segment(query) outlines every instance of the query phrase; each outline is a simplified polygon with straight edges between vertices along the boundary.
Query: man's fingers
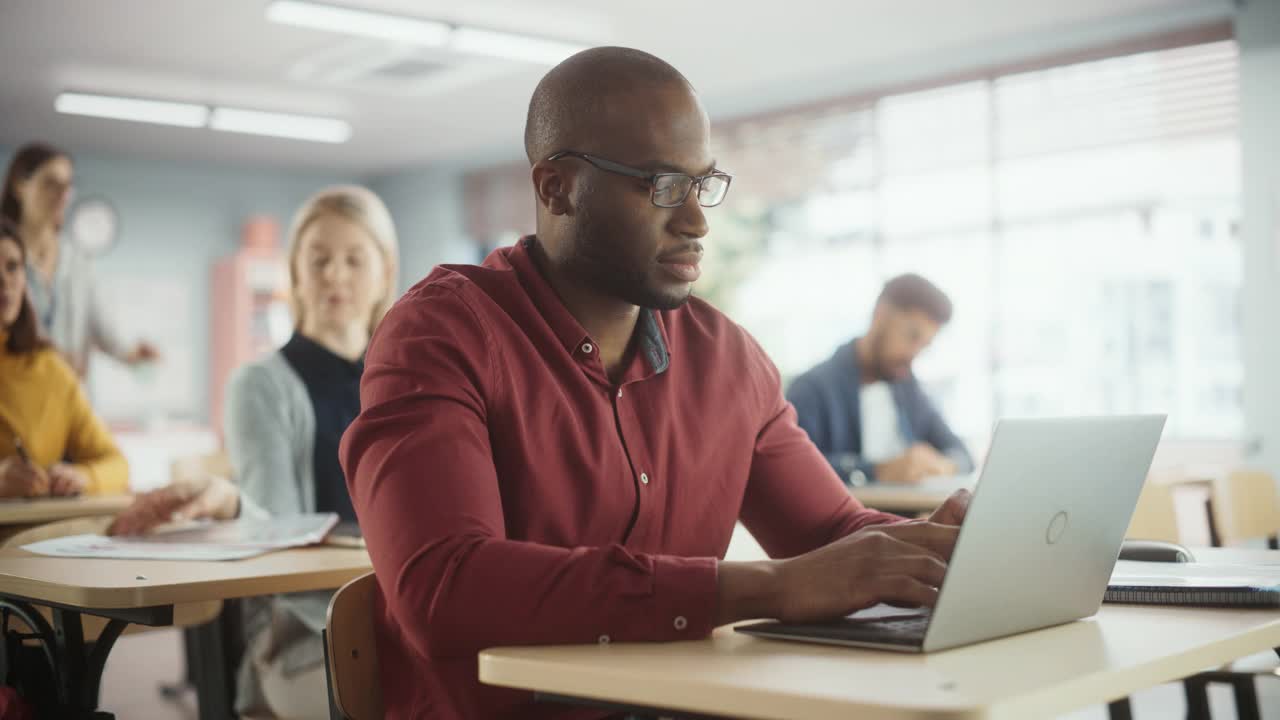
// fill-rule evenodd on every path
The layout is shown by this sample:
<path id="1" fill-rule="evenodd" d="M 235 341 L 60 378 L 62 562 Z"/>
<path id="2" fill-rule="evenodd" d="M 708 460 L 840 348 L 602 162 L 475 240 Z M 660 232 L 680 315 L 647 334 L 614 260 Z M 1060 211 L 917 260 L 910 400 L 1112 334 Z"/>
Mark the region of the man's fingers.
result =
<path id="1" fill-rule="evenodd" d="M 972 493 L 966 489 L 961 489 L 952 494 L 931 516 L 934 521 L 945 524 L 958 525 L 962 523 L 972 498 Z"/>
<path id="2" fill-rule="evenodd" d="M 887 572 L 909 576 L 934 587 L 940 587 L 945 577 L 948 565 L 933 555 L 919 555 L 897 558 L 886 568 Z"/>
<path id="3" fill-rule="evenodd" d="M 893 538 L 910 544 L 927 551 L 942 559 L 950 559 L 959 531 L 957 526 L 939 524 L 931 522 L 912 521 L 903 523 L 882 526 L 880 530 Z"/>
<path id="4" fill-rule="evenodd" d="M 872 583 L 871 591 L 877 601 L 901 607 L 933 607 L 936 603 L 939 592 L 937 588 L 908 575 L 890 575 L 879 578 Z"/>

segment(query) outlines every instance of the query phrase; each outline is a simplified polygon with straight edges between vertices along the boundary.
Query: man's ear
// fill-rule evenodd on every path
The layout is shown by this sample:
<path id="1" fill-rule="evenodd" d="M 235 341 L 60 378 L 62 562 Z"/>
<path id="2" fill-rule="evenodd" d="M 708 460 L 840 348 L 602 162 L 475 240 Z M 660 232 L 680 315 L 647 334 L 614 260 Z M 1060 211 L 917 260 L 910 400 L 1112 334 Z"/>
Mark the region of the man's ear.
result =
<path id="1" fill-rule="evenodd" d="M 571 213 L 572 206 L 568 196 L 572 187 L 573 177 L 564 171 L 563 167 L 554 162 L 544 160 L 535 163 L 531 170 L 531 175 L 539 205 L 545 208 L 551 215 L 566 215 Z"/>

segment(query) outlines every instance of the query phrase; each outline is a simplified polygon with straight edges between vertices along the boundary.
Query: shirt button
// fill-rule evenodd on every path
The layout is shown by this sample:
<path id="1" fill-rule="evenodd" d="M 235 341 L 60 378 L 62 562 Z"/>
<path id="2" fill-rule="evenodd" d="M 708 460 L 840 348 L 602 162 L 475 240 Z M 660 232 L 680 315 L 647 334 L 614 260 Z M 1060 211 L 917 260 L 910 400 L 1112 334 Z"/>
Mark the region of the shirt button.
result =
<path id="1" fill-rule="evenodd" d="M 648 474 L 642 473 L 640 477 L 641 482 L 646 485 L 649 483 L 649 479 L 647 475 Z"/>
<path id="2" fill-rule="evenodd" d="M 687 626 L 687 619 L 683 616 L 677 616 L 674 620 L 673 624 L 675 629 L 679 631 L 685 630 Z"/>
<path id="3" fill-rule="evenodd" d="M 587 354 L 592 353 L 593 349 L 593 345 L 590 343 L 584 343 L 581 347 L 582 351 Z"/>
<path id="4" fill-rule="evenodd" d="M 598 640 L 598 644 L 603 645 L 608 645 L 611 641 L 610 637 L 606 634 L 599 636 Z"/>
<path id="5" fill-rule="evenodd" d="M 622 397 L 623 393 L 622 389 L 619 389 L 617 393 L 617 397 L 620 398 Z"/>

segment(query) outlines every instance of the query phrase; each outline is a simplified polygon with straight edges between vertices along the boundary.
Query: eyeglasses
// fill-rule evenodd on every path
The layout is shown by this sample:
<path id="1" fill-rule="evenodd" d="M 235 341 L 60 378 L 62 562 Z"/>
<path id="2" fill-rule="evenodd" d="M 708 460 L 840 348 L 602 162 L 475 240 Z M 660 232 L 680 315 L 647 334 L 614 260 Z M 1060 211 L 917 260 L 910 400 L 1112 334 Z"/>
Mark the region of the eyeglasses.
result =
<path id="1" fill-rule="evenodd" d="M 702 176 L 693 176 L 682 173 L 653 173 L 588 154 L 572 151 L 560 151 L 548 157 L 549 161 L 569 157 L 581 159 L 599 169 L 621 175 L 649 181 L 651 189 L 651 202 L 659 208 L 672 208 L 681 206 L 696 185 L 698 203 L 704 207 L 713 207 L 722 203 L 726 196 L 732 180 L 732 175 L 718 171 Z"/>

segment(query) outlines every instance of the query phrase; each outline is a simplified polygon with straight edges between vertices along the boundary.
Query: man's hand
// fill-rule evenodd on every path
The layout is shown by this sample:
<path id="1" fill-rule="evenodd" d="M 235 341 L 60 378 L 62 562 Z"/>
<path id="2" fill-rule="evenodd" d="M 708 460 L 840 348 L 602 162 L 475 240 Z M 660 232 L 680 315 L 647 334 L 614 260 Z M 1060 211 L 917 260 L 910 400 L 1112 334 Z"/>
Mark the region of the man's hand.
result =
<path id="1" fill-rule="evenodd" d="M 929 522 L 942 525 L 959 526 L 963 524 L 972 495 L 968 489 L 961 489 L 952 494 L 945 502 L 930 515 Z"/>
<path id="2" fill-rule="evenodd" d="M 959 529 L 952 525 L 921 520 L 866 528 L 809 553 L 786 560 L 757 563 L 721 563 L 718 580 L 720 592 L 719 624 L 750 618 L 770 617 L 792 622 L 829 620 L 882 603 L 909 607 L 934 606 Z"/>
<path id="3" fill-rule="evenodd" d="M 16 455 L 0 460 L 0 498 L 20 498 L 41 497 L 49 494 L 49 477 L 45 471 L 31 462 Z"/>
<path id="4" fill-rule="evenodd" d="M 134 535 L 146 533 L 158 526 L 169 522 L 209 518 L 217 520 L 225 520 L 235 518 L 239 511 L 239 489 L 227 479 L 216 476 L 207 476 L 196 480 L 172 485 L 149 492 L 137 497 L 132 505 L 117 516 L 108 530 L 107 535 Z"/>
<path id="5" fill-rule="evenodd" d="M 915 443 L 902 456 L 876 466 L 876 479 L 881 482 L 903 484 L 917 484 L 927 478 L 954 475 L 957 470 L 956 464 L 925 443 Z"/>
<path id="6" fill-rule="evenodd" d="M 72 496 L 81 494 L 89 486 L 89 479 L 82 470 L 72 465 L 64 463 L 59 463 L 51 468 L 48 473 L 49 483 L 49 494 L 53 496 Z"/>
<path id="7" fill-rule="evenodd" d="M 800 622 L 832 619 L 881 603 L 910 607 L 933 607 L 958 533 L 958 528 L 921 521 L 912 521 L 898 524 L 873 526 L 852 534 L 809 553 L 784 561 L 779 569 L 782 596 L 777 617 L 783 621 Z"/>

